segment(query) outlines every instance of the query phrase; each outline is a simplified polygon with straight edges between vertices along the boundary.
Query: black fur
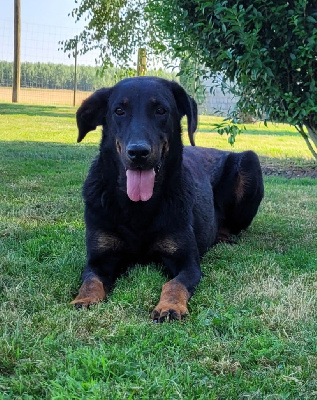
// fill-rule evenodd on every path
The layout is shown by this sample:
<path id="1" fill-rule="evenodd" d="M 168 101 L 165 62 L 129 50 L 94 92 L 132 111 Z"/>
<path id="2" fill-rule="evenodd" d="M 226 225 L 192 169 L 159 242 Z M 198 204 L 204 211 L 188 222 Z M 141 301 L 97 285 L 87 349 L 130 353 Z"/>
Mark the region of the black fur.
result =
<path id="1" fill-rule="evenodd" d="M 103 284 L 107 294 L 117 278 L 131 264 L 153 261 L 163 263 L 174 281 L 183 285 L 191 296 L 201 278 L 200 257 L 220 239 L 226 240 L 230 234 L 236 234 L 248 227 L 256 213 L 263 196 L 263 186 L 261 168 L 256 154 L 250 151 L 235 153 L 197 147 L 182 147 L 180 118 L 187 115 L 189 139 L 194 146 L 194 135 L 197 125 L 197 105 L 177 83 L 150 77 L 140 77 L 123 80 L 113 87 L 99 90 L 83 102 L 77 113 L 77 122 L 79 130 L 78 142 L 82 140 L 88 132 L 102 124 L 103 131 L 99 154 L 92 164 L 84 189 L 87 254 L 87 262 L 83 275 L 83 283 L 97 277 Z M 156 170 L 155 182 L 152 197 L 146 201 L 132 201 L 127 194 L 126 169 L 135 170 Z"/>

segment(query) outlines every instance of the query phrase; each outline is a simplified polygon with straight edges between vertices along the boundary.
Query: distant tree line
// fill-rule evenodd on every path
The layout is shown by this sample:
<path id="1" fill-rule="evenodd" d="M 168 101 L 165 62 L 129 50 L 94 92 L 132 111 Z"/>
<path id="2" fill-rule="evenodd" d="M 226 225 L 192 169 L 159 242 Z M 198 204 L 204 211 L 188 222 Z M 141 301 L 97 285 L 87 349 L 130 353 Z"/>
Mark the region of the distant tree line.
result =
<path id="1" fill-rule="evenodd" d="M 68 89 L 74 89 L 74 66 L 70 66 L 62 64 L 46 63 L 39 63 L 23 62 L 21 65 L 21 87 L 28 88 Z M 120 79 L 127 76 L 132 76 L 136 74 L 136 71 L 129 69 L 121 69 L 110 67 L 104 70 L 100 70 L 96 67 L 92 66 L 77 66 L 77 89 L 81 91 L 93 91 L 97 88 L 111 86 Z M 0 61 L 0 86 L 8 87 L 12 86 L 13 68 L 13 62 Z M 170 73 L 158 68 L 157 70 L 148 70 L 146 75 L 160 76 L 169 79 L 175 79 L 177 73 Z"/>

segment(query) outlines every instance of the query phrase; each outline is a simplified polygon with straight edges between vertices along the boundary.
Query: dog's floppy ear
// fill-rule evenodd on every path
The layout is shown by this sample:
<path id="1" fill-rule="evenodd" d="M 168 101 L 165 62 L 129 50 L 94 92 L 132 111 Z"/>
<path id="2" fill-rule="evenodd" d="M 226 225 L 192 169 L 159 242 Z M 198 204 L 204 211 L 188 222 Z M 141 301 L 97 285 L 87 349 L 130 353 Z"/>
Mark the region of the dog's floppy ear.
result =
<path id="1" fill-rule="evenodd" d="M 76 115 L 78 130 L 78 135 L 77 142 L 81 142 L 86 135 L 89 131 L 95 130 L 98 125 L 102 125 L 105 114 L 107 110 L 109 94 L 110 94 L 111 88 L 103 88 L 98 90 L 85 100 L 84 100 L 82 104 L 77 111 Z"/>
<path id="2" fill-rule="evenodd" d="M 187 116 L 188 126 L 188 133 L 190 142 L 192 146 L 195 146 L 194 136 L 197 126 L 197 105 L 195 100 L 187 94 L 185 90 L 176 82 L 172 82 L 172 91 L 174 95 L 178 109 L 180 113 L 181 117 L 185 115 Z"/>

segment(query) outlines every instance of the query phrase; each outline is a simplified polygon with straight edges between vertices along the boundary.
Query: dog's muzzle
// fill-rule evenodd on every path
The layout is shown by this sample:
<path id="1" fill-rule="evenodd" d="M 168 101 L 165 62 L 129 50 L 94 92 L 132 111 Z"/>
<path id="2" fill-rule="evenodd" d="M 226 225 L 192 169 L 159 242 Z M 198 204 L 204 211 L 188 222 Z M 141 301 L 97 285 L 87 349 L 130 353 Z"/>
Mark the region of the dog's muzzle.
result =
<path id="1" fill-rule="evenodd" d="M 146 163 L 149 158 L 151 154 L 151 146 L 144 142 L 136 142 L 138 143 L 129 144 L 126 148 L 126 153 L 129 160 L 137 165 L 141 166 Z"/>
<path id="2" fill-rule="evenodd" d="M 162 165 L 162 159 L 165 152 L 165 146 L 163 146 L 159 161 L 155 163 L 155 158 L 151 146 L 147 143 L 143 141 L 140 141 L 135 143 L 129 143 L 126 147 L 125 152 L 127 164 L 126 170 L 127 184 L 127 194 L 130 199 L 135 202 L 142 201 L 148 201 L 153 195 L 154 186 L 156 174 L 158 174 Z"/>

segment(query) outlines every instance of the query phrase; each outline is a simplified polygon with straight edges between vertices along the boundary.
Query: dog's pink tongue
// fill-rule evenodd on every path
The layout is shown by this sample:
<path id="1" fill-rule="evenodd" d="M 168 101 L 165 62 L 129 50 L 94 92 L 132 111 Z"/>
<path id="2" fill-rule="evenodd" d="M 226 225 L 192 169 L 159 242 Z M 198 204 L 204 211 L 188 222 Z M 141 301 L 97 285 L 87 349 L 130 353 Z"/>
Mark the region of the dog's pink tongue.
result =
<path id="1" fill-rule="evenodd" d="M 133 201 L 147 201 L 152 197 L 153 193 L 154 183 L 155 177 L 155 173 L 154 169 L 150 170 L 126 170 L 127 182 L 127 193 L 129 198 Z"/>

